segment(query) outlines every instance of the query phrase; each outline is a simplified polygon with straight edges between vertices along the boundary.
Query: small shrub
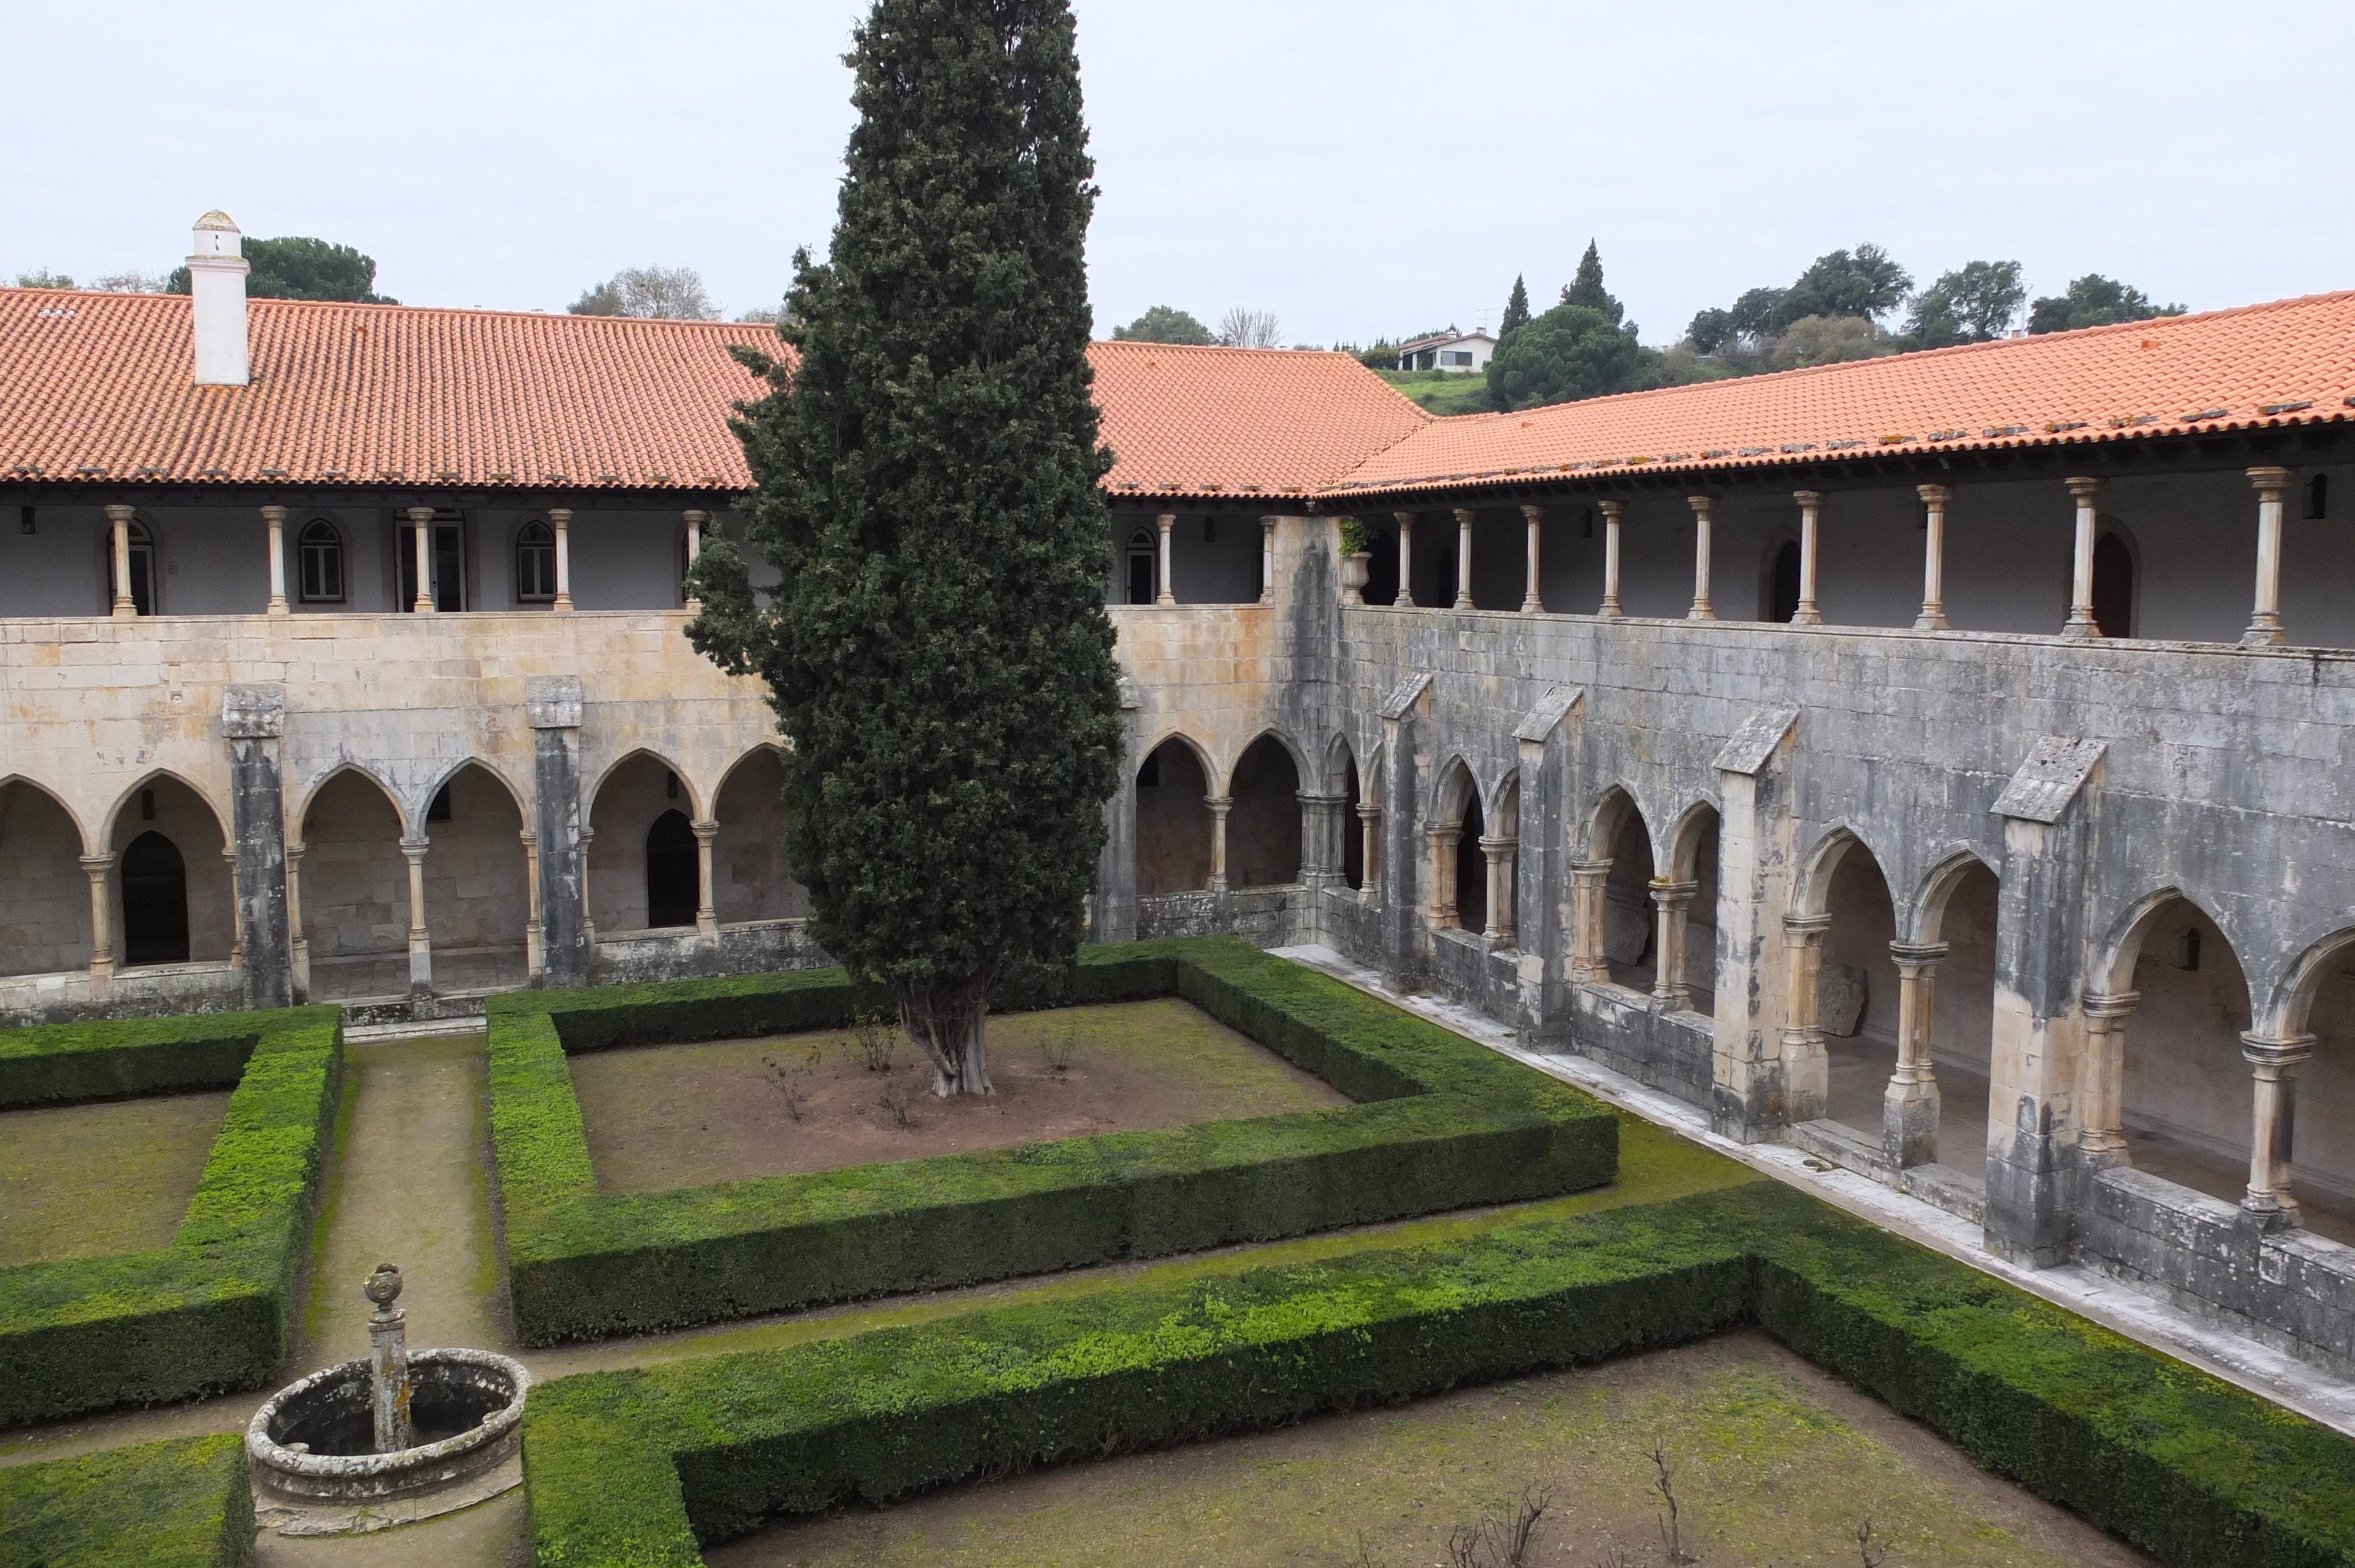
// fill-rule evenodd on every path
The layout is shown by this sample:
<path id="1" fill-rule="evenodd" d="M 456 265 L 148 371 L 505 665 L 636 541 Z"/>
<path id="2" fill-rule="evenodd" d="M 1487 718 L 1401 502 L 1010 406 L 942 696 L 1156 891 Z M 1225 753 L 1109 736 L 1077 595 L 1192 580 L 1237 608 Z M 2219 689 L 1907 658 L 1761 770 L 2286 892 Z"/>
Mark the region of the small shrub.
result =
<path id="1" fill-rule="evenodd" d="M 911 1115 L 913 1096 L 906 1086 L 895 1083 L 885 1087 L 880 1102 L 882 1108 L 891 1117 L 898 1127 L 904 1130 L 912 1130 L 918 1125 Z"/>
<path id="2" fill-rule="evenodd" d="M 1081 1046 L 1076 1021 L 1066 1019 L 1057 1027 L 1050 1027 L 1041 1038 L 1041 1053 L 1050 1072 L 1059 1076 L 1066 1073 L 1078 1058 Z"/>
<path id="3" fill-rule="evenodd" d="M 889 1073 L 899 1036 L 896 1027 L 886 1022 L 879 1013 L 868 1010 L 859 1014 L 852 1031 L 852 1048 L 866 1071 L 876 1073 Z"/>

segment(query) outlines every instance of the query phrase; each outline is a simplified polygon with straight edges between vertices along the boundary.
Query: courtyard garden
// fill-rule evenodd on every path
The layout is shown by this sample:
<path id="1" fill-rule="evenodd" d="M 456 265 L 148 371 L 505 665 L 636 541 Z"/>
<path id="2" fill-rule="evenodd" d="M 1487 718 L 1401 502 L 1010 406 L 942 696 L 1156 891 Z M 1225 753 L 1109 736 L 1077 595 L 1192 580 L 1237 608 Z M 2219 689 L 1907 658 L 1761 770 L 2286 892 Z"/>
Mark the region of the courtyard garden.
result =
<path id="1" fill-rule="evenodd" d="M 1329 980 L 1224 938 L 1093 949 L 1060 984 L 992 1016 L 992 1067 L 1008 1108 L 916 1096 L 911 1128 L 878 1107 L 895 1093 L 867 994 L 832 971 L 499 998 L 486 1035 L 347 1044 L 322 1012 L 73 1026 L 0 1035 L 6 1181 L 69 1195 L 10 1208 L 0 1289 L 0 1563 L 693 1564 L 1144 1563 L 2317 1563 L 2355 1562 L 2355 1448 L 2339 1438 Z M 358 1280 L 383 1259 L 401 1264 L 413 1340 L 518 1354 L 531 1372 L 518 1489 L 451 1515 L 369 1534 L 306 1538 L 259 1531 L 240 1432 L 266 1391 L 368 1348 Z"/>

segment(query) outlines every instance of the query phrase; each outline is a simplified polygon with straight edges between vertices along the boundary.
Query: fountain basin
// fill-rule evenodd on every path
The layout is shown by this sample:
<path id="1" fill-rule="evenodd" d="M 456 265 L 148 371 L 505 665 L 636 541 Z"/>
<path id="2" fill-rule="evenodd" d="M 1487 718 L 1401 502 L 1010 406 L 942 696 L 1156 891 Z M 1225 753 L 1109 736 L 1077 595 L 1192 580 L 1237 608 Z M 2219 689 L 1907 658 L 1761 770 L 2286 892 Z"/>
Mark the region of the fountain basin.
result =
<path id="1" fill-rule="evenodd" d="M 265 1511 L 276 1511 L 302 1531 L 364 1530 L 424 1517 L 495 1496 L 519 1478 L 520 1419 L 531 1379 L 520 1362 L 492 1352 L 455 1348 L 421 1350 L 408 1358 L 414 1446 L 382 1454 L 373 1450 L 371 1362 L 356 1360 L 310 1374 L 281 1391 L 256 1412 L 245 1436 L 250 1470 Z"/>

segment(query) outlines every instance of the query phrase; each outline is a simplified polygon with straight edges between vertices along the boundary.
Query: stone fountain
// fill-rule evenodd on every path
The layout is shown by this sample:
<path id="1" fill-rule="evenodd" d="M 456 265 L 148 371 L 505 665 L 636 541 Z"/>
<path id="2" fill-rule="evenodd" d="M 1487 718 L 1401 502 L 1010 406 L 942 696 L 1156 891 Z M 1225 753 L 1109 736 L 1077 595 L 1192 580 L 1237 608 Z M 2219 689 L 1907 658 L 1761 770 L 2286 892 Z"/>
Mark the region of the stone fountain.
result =
<path id="1" fill-rule="evenodd" d="M 497 1496 L 521 1481 L 520 1420 L 530 1379 L 521 1363 L 493 1352 L 466 1349 L 407 1350 L 400 1269 L 386 1263 L 370 1275 L 362 1288 L 370 1304 L 370 1357 L 316 1372 L 280 1391 L 255 1414 L 245 1435 L 260 1524 L 291 1535 L 358 1533 L 433 1517 Z"/>

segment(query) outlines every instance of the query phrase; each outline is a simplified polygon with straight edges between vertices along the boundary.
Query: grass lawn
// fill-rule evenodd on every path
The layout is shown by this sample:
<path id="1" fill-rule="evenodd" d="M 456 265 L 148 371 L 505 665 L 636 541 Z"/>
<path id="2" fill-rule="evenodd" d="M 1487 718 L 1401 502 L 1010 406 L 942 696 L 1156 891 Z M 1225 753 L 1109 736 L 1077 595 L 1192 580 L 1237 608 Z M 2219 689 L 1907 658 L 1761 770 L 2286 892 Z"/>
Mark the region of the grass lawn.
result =
<path id="1" fill-rule="evenodd" d="M 1345 1106 L 1346 1096 L 1182 1000 L 1165 999 L 994 1017 L 986 1023 L 994 1095 L 942 1100 L 932 1095 L 931 1067 L 905 1039 L 897 1037 L 890 1069 L 877 1072 L 862 1060 L 850 1031 L 826 1031 L 702 1044 L 653 1045 L 577 1055 L 569 1064 L 601 1192 L 649 1192 L 976 1150 L 1024 1143 Z"/>
<path id="2" fill-rule="evenodd" d="M 214 1140 L 222 1129 L 230 1095 L 220 1091 L 0 1112 L 0 1266 L 151 1250 L 169 1245 L 195 1192 Z"/>
<path id="3" fill-rule="evenodd" d="M 1653 1444 L 1666 1458 L 1678 1508 L 1677 1545 L 1689 1563 L 1738 1564 L 1857 1563 L 1863 1521 L 1893 1563 L 2119 1568 L 2147 1561 L 2072 1514 L 1978 1469 L 1949 1445 L 1753 1330 L 1589 1368 L 1453 1393 L 1401 1407 L 1322 1417 L 1277 1430 L 943 1489 L 888 1509 L 856 1507 L 778 1526 L 706 1553 L 711 1568 L 970 1568 L 1017 1563 L 1060 1568 L 1244 1568 L 1446 1563 L 1450 1533 L 1506 1516 L 1527 1488 L 1551 1494 L 1527 1562 L 1572 1565 L 1667 1563 Z"/>
<path id="4" fill-rule="evenodd" d="M 1375 372 L 1400 392 L 1434 414 L 1444 415 L 1488 411 L 1486 376 L 1478 374 L 1433 370 L 1409 372 Z"/>

